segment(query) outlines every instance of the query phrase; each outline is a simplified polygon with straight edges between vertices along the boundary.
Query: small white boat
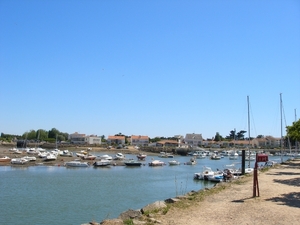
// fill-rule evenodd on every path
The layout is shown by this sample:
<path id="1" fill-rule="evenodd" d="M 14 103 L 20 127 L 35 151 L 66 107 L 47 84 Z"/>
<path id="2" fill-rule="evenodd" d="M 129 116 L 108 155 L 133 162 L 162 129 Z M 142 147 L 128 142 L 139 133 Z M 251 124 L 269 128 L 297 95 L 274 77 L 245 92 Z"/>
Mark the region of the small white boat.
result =
<path id="1" fill-rule="evenodd" d="M 175 160 L 172 160 L 168 162 L 170 166 L 173 165 L 180 165 L 180 162 Z"/>
<path id="2" fill-rule="evenodd" d="M 38 150 L 34 148 L 29 148 L 31 149 L 27 149 L 26 153 L 27 151 L 27 154 L 39 154 L 39 151 Z"/>
<path id="3" fill-rule="evenodd" d="M 88 162 L 82 162 L 74 160 L 75 161 L 70 161 L 65 163 L 65 166 L 68 167 L 89 167 L 89 166 Z"/>
<path id="4" fill-rule="evenodd" d="M 22 154 L 22 150 L 21 152 L 20 150 L 16 148 L 12 148 L 8 150 L 15 154 Z"/>
<path id="5" fill-rule="evenodd" d="M 114 159 L 117 160 L 121 160 L 125 158 L 125 154 L 124 156 L 122 153 L 118 153 L 116 154 Z"/>
<path id="6" fill-rule="evenodd" d="M 81 157 L 83 160 L 95 160 L 96 158 L 96 156 L 91 154 L 87 154 L 89 155 L 85 155 Z"/>
<path id="7" fill-rule="evenodd" d="M 194 179 L 203 180 L 208 180 L 209 175 L 210 176 L 214 176 L 215 174 L 215 172 L 209 167 L 204 166 L 203 169 L 203 171 L 198 173 L 195 173 L 194 175 Z"/>
<path id="8" fill-rule="evenodd" d="M 75 153 L 77 157 L 84 157 L 85 155 L 86 154 L 80 153 Z"/>
<path id="9" fill-rule="evenodd" d="M 214 153 L 214 154 L 211 155 L 210 159 L 215 160 L 220 160 L 221 158 L 221 157 Z"/>
<path id="10" fill-rule="evenodd" d="M 193 157 L 190 159 L 191 160 L 185 163 L 187 165 L 193 165 L 197 164 L 197 162 L 195 158 L 196 157 Z"/>
<path id="11" fill-rule="evenodd" d="M 230 161 L 231 160 L 235 160 L 238 159 L 238 155 L 239 156 L 237 152 L 231 152 L 229 156 Z"/>
<path id="12" fill-rule="evenodd" d="M 36 157 L 32 156 L 25 156 L 21 158 L 28 160 L 29 161 L 36 161 Z"/>
<path id="13" fill-rule="evenodd" d="M 17 164 L 22 165 L 28 163 L 29 161 L 25 159 L 21 158 L 14 158 L 12 159 L 11 160 L 11 164 Z"/>
<path id="14" fill-rule="evenodd" d="M 60 151 L 59 155 L 63 157 L 72 157 L 73 155 L 73 153 L 68 150 L 62 150 L 64 151 Z"/>
<path id="15" fill-rule="evenodd" d="M 166 164 L 162 161 L 158 160 L 153 160 L 147 164 L 150 166 L 162 166 Z"/>
<path id="16" fill-rule="evenodd" d="M 174 158 L 174 155 L 173 155 L 169 153 L 164 152 L 160 152 L 160 153 L 159 157 L 164 158 Z"/>
<path id="17" fill-rule="evenodd" d="M 103 160 L 101 159 L 108 160 L 112 160 L 113 159 L 112 156 L 110 156 L 106 154 L 104 155 L 98 156 L 96 157 L 100 159 Z"/>
<path id="18" fill-rule="evenodd" d="M 137 156 L 138 160 L 145 160 L 147 156 L 148 155 L 144 154 L 139 153 Z"/>
<path id="19" fill-rule="evenodd" d="M 47 156 L 42 159 L 45 161 L 55 161 L 57 158 L 57 156 L 51 153 L 49 153 L 46 155 Z"/>
<path id="20" fill-rule="evenodd" d="M 212 175 L 208 175 L 207 179 L 212 182 L 220 182 L 224 181 L 224 177 L 223 174 L 216 174 Z"/>
<path id="21" fill-rule="evenodd" d="M 93 164 L 94 167 L 101 167 L 110 166 L 111 165 L 111 161 L 110 160 L 102 159 L 98 161 L 95 161 Z"/>

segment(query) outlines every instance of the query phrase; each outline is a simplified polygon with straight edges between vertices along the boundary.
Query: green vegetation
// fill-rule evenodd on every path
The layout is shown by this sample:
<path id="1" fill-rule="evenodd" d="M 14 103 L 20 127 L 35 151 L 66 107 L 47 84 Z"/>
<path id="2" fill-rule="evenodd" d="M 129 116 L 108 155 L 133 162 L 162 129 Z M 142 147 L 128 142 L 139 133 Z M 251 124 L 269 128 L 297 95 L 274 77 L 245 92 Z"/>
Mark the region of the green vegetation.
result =
<path id="1" fill-rule="evenodd" d="M 123 223 L 123 224 L 128 225 L 134 225 L 133 220 L 131 219 L 126 219 L 128 220 L 124 220 Z"/>
<path id="2" fill-rule="evenodd" d="M 288 126 L 286 127 L 287 129 L 287 138 L 288 136 L 293 146 L 295 146 L 298 141 L 299 143 L 300 139 L 300 118 L 299 120 L 295 122 L 294 121 L 292 126 Z"/>

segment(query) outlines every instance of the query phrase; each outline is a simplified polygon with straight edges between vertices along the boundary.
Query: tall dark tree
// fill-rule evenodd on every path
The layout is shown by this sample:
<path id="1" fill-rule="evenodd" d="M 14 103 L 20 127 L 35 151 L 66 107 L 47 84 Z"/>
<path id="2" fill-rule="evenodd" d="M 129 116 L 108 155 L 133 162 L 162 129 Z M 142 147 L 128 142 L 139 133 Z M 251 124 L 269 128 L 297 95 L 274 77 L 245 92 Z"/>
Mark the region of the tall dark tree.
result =
<path id="1" fill-rule="evenodd" d="M 214 141 L 218 141 L 217 142 L 222 140 L 223 139 L 221 135 L 218 133 L 220 132 L 216 132 L 216 134 L 214 140 Z"/>

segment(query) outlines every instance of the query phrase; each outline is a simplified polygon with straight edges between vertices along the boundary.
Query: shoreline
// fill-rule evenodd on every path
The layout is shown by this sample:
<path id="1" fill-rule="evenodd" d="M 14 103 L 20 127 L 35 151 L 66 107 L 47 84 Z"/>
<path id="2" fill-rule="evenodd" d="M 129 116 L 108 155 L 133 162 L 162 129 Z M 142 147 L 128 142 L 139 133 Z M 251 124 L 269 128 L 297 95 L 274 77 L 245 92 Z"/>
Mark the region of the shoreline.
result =
<path id="1" fill-rule="evenodd" d="M 195 192 L 191 192 L 183 196 L 172 198 L 173 203 L 169 203 L 166 207 L 154 210 L 142 215 L 142 216 L 124 219 L 122 217 L 126 212 L 121 213 L 119 217 L 115 219 L 104 220 L 100 223 L 92 222 L 84 224 L 121 225 L 126 221 L 130 224 L 155 224 L 168 225 L 172 224 L 181 225 L 198 225 L 203 223 L 210 225 L 223 224 L 246 225 L 252 224 L 261 225 L 269 224 L 276 225 L 289 225 L 298 224 L 300 220 L 300 159 L 288 161 L 258 173 L 258 177 L 260 196 L 253 197 L 253 175 L 244 176 L 239 179 L 229 182 L 217 184 L 214 188 L 200 190 Z"/>

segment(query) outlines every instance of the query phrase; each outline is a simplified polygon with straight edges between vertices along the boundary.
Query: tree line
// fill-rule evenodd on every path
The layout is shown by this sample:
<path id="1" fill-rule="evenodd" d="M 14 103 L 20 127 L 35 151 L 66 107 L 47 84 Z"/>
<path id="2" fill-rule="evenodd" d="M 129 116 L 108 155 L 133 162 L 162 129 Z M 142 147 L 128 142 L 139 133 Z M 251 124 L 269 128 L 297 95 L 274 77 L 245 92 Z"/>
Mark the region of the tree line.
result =
<path id="1" fill-rule="evenodd" d="M 56 141 L 67 141 L 69 138 L 69 134 L 65 132 L 62 132 L 55 128 L 48 131 L 43 129 L 33 130 L 26 132 L 22 135 L 17 135 L 1 133 L 0 140 L 5 141 L 19 140 L 21 139 L 26 140 L 45 141 L 53 143 Z M 286 135 L 283 139 L 287 139 L 290 141 L 291 145 L 295 146 L 300 140 L 300 119 L 294 122 L 291 126 L 286 126 Z M 246 131 L 242 130 L 237 133 L 235 129 L 230 131 L 228 135 L 224 139 L 217 131 L 213 141 L 236 140 L 248 140 L 249 137 L 245 137 Z M 176 137 L 156 137 L 154 138 L 149 138 L 149 142 L 156 142 L 162 140 L 176 140 Z M 130 137 L 125 135 L 120 132 L 114 136 L 125 136 L 127 140 Z M 105 140 L 105 135 L 101 135 L 102 142 L 106 141 Z M 263 138 L 265 135 L 259 135 L 255 138 Z M 250 140 L 254 139 L 250 136 Z"/>

